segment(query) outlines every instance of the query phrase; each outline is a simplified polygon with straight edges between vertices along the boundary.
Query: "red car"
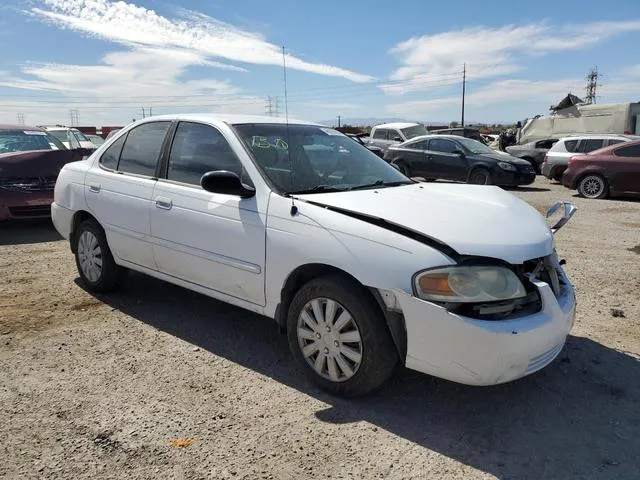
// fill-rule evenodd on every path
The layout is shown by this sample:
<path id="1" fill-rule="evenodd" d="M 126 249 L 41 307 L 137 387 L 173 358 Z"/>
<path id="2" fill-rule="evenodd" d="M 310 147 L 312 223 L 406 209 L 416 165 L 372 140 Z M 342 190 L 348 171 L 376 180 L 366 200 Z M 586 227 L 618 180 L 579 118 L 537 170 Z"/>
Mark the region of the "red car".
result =
<path id="1" fill-rule="evenodd" d="M 566 188 L 577 189 L 579 194 L 587 198 L 604 198 L 608 196 L 627 196 L 640 197 L 640 139 L 632 142 L 620 143 L 582 155 L 577 155 L 569 158 L 568 167 L 562 177 L 562 183 Z"/>
<path id="2" fill-rule="evenodd" d="M 9 125 L 0 125 L 0 220 L 45 218 L 50 216 L 50 206 L 53 201 L 54 187 L 60 170 L 64 164 L 82 159 L 83 155 L 81 150 L 69 150 L 57 139 L 41 128 Z"/>

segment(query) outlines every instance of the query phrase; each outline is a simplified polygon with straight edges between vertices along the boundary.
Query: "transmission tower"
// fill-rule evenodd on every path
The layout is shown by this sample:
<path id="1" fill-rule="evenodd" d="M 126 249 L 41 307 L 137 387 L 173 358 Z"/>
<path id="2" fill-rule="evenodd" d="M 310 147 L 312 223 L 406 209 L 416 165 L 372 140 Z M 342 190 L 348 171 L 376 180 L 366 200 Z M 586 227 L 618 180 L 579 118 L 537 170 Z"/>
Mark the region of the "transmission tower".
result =
<path id="1" fill-rule="evenodd" d="M 280 113 L 280 101 L 279 97 L 275 97 L 274 104 L 274 115 L 277 117 L 279 117 Z"/>
<path id="2" fill-rule="evenodd" d="M 20 126 L 24 126 L 25 124 L 24 114 L 22 113 L 18 113 L 17 115 L 17 119 L 18 123 Z"/>
<path id="3" fill-rule="evenodd" d="M 77 109 L 70 109 L 69 111 L 71 123 L 71 126 L 75 126 L 79 125 L 79 113 Z"/>
<path id="4" fill-rule="evenodd" d="M 597 66 L 591 69 L 591 70 L 586 77 L 587 83 L 585 90 L 586 93 L 585 98 L 585 102 L 588 104 L 595 104 L 597 97 L 597 91 L 598 79 L 600 75 L 598 71 Z"/>
<path id="5" fill-rule="evenodd" d="M 274 112 L 273 98 L 271 96 L 267 96 L 265 106 L 265 111 L 268 116 L 273 116 Z"/>

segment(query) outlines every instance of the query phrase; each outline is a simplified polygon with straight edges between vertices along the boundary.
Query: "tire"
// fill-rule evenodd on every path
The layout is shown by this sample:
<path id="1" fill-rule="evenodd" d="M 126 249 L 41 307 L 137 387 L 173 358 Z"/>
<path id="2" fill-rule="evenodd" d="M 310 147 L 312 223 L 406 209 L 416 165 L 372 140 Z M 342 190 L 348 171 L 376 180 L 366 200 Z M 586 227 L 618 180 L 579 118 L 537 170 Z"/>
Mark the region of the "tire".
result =
<path id="1" fill-rule="evenodd" d="M 400 170 L 406 177 L 411 178 L 411 171 L 404 161 L 400 160 L 394 162 L 398 167 Z"/>
<path id="2" fill-rule="evenodd" d="M 480 167 L 472 170 L 469 175 L 467 183 L 479 185 L 492 185 L 492 180 L 490 172 L 486 168 Z"/>
<path id="3" fill-rule="evenodd" d="M 579 179 L 577 189 L 580 195 L 586 198 L 593 199 L 598 199 L 605 198 L 608 194 L 608 185 L 606 180 L 602 176 L 595 174 L 589 174 Z"/>
<path id="4" fill-rule="evenodd" d="M 106 237 L 103 230 L 96 221 L 90 219 L 82 222 L 77 228 L 75 234 L 75 256 L 76 264 L 81 280 L 88 290 L 98 293 L 103 293 L 115 290 L 120 287 L 126 274 L 126 270 L 116 264 L 107 243 Z"/>
<path id="5" fill-rule="evenodd" d="M 289 308 L 287 320 L 287 333 L 290 348 L 296 360 L 300 364 L 311 381 L 327 392 L 340 396 L 349 397 L 364 395 L 381 386 L 391 376 L 398 361 L 398 354 L 379 307 L 362 286 L 351 280 L 339 275 L 329 275 L 309 281 L 296 293 Z M 333 321 L 324 322 L 328 311 L 333 311 Z"/>

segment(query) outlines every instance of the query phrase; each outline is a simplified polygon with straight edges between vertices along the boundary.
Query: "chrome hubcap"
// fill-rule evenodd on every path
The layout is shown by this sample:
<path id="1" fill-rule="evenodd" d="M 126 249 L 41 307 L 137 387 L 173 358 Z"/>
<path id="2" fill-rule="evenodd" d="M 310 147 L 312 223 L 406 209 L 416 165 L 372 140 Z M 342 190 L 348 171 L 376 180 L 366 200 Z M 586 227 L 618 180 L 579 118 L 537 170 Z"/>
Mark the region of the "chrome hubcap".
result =
<path id="1" fill-rule="evenodd" d="M 78 243 L 77 251 L 80 267 L 84 275 L 89 281 L 94 282 L 98 281 L 102 273 L 102 252 L 96 236 L 91 231 L 84 231 L 80 236 Z"/>
<path id="2" fill-rule="evenodd" d="M 604 185 L 601 179 L 597 177 L 588 177 L 583 180 L 582 185 L 583 194 L 588 197 L 595 197 L 600 195 L 604 189 Z"/>
<path id="3" fill-rule="evenodd" d="M 297 337 L 300 348 L 305 359 L 318 375 L 333 382 L 342 382 L 351 378 L 357 371 L 361 364 L 363 352 L 361 337 L 357 325 L 349 311 L 336 301 L 326 298 L 316 298 L 306 303 L 299 316 L 297 326 Z"/>

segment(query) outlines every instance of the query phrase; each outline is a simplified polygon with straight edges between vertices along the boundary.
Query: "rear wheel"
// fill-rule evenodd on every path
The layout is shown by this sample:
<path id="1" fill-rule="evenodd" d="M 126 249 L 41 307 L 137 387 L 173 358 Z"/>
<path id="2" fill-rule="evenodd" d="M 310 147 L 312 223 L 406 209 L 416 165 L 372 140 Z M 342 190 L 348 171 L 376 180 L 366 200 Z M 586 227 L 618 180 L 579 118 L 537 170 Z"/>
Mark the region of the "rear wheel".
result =
<path id="1" fill-rule="evenodd" d="M 586 198 L 594 199 L 598 199 L 606 197 L 608 193 L 608 186 L 606 180 L 602 176 L 594 174 L 583 177 L 578 183 L 578 187 L 577 189 L 580 195 Z"/>
<path id="2" fill-rule="evenodd" d="M 381 386 L 391 375 L 399 359 L 381 311 L 365 289 L 355 282 L 338 275 L 330 275 L 310 281 L 299 290 L 292 301 L 288 314 L 287 327 L 289 344 L 293 354 L 311 380 L 326 391 L 343 396 L 356 396 L 365 394 Z"/>
<path id="3" fill-rule="evenodd" d="M 93 292 L 107 292 L 119 288 L 127 271 L 116 264 L 108 246 L 104 232 L 96 221 L 90 219 L 82 222 L 78 227 L 75 233 L 75 258 L 78 271 L 84 285 Z"/>
<path id="4" fill-rule="evenodd" d="M 468 179 L 468 183 L 472 184 L 483 185 L 491 185 L 492 181 L 490 172 L 484 168 L 475 168 L 470 174 Z"/>
<path id="5" fill-rule="evenodd" d="M 400 170 L 405 176 L 409 177 L 411 176 L 411 172 L 409 167 L 408 166 L 404 161 L 400 160 L 393 163 L 400 169 Z"/>

